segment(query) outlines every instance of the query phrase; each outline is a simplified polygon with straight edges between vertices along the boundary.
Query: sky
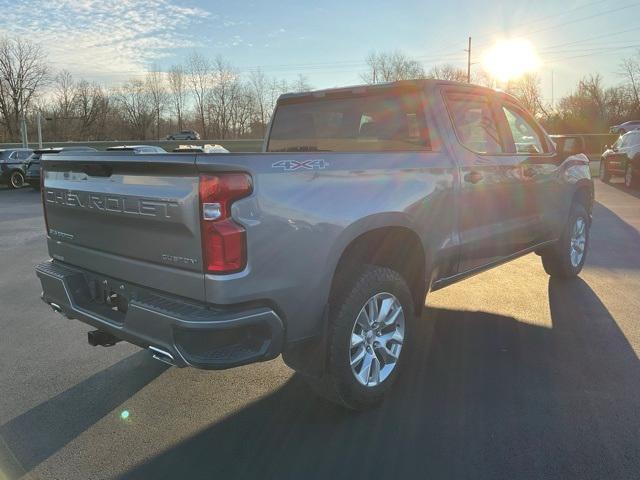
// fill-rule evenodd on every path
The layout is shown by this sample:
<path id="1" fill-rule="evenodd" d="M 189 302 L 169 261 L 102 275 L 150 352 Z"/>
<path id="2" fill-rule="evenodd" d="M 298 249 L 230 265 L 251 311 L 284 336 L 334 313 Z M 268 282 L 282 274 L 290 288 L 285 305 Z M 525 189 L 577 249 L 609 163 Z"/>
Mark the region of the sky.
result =
<path id="1" fill-rule="evenodd" d="M 451 63 L 466 69 L 467 38 L 472 37 L 472 68 L 478 68 L 485 51 L 501 39 L 523 39 L 531 43 L 540 60 L 539 73 L 545 98 L 551 101 L 552 89 L 556 99 L 570 92 L 582 76 L 595 72 L 601 73 L 609 86 L 622 81 L 618 72 L 620 61 L 640 51 L 640 1 L 548 0 L 473 1 L 353 0 L 308 2 L 289 0 L 270 1 L 134 0 L 1 0 L 0 32 L 8 36 L 19 35 L 41 44 L 53 69 L 70 71 L 74 76 L 113 85 L 151 69 L 168 69 L 171 65 L 183 62 L 190 53 L 196 51 L 211 58 L 220 55 L 244 74 L 259 68 L 267 75 L 292 80 L 302 74 L 315 89 L 362 83 L 359 75 L 366 69 L 364 60 L 370 52 L 398 50 L 421 62 L 426 70 L 439 63 Z"/>

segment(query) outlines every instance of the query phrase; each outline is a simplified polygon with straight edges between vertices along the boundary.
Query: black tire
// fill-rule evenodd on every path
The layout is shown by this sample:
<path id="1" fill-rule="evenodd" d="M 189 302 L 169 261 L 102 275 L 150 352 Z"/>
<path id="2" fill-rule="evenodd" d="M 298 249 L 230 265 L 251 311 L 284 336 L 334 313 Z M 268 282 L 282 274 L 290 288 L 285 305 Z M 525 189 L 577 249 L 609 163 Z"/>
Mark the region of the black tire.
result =
<path id="1" fill-rule="evenodd" d="M 638 186 L 638 179 L 633 170 L 633 165 L 629 162 L 626 167 L 624 181 L 625 187 L 630 188 L 634 188 Z"/>
<path id="2" fill-rule="evenodd" d="M 605 183 L 609 183 L 611 179 L 611 176 L 606 167 L 606 162 L 603 160 L 601 160 L 600 165 L 600 169 L 599 176 L 601 180 Z"/>
<path id="3" fill-rule="evenodd" d="M 327 336 L 327 351 L 326 372 L 322 378 L 304 377 L 317 393 L 331 401 L 350 409 L 359 410 L 373 406 L 381 402 L 394 384 L 408 357 L 415 319 L 415 311 L 412 297 L 409 287 L 401 275 L 392 269 L 371 265 L 364 265 L 360 270 L 341 281 L 340 286 L 330 300 L 330 312 Z M 379 294 L 391 294 L 401 305 L 404 316 L 404 325 L 402 346 L 395 364 L 390 373 L 375 386 L 365 386 L 358 381 L 351 365 L 351 359 L 354 351 L 351 342 L 353 329 L 357 318 L 369 299 Z M 378 363 L 378 373 L 381 374 L 380 366 L 384 364 Z"/>
<path id="4" fill-rule="evenodd" d="M 553 277 L 566 278 L 576 277 L 581 271 L 583 267 L 587 256 L 589 244 L 590 217 L 584 206 L 574 202 L 568 220 L 561 237 L 555 245 L 549 247 L 542 252 L 541 259 L 546 273 Z M 576 224 L 578 219 L 582 219 L 584 226 L 585 237 L 582 247 L 582 255 L 579 262 L 572 261 L 572 250 L 575 250 L 572 244 L 572 238 Z"/>
<path id="5" fill-rule="evenodd" d="M 23 172 L 19 170 L 14 170 L 10 175 L 7 183 L 9 189 L 17 189 L 23 187 L 25 183 L 25 178 Z"/>

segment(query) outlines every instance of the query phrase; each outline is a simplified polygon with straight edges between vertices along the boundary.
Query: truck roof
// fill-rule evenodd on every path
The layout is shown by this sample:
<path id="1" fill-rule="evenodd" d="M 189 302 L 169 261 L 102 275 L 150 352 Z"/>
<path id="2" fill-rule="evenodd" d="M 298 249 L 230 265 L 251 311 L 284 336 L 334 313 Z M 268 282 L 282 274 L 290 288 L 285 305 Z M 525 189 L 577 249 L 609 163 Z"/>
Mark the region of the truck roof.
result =
<path id="1" fill-rule="evenodd" d="M 494 93 L 500 93 L 511 97 L 512 96 L 500 90 L 475 84 L 470 84 L 461 82 L 435 79 L 416 79 L 414 80 L 405 80 L 373 84 L 365 84 L 334 88 L 325 89 L 293 93 L 287 93 L 280 95 L 278 101 L 285 101 L 293 99 L 301 99 L 305 97 L 310 97 L 321 98 L 326 96 L 330 96 L 344 94 L 362 94 L 390 89 L 403 88 L 410 88 L 427 89 L 432 88 L 437 85 L 448 85 L 462 87 L 475 90 L 483 90 Z"/>

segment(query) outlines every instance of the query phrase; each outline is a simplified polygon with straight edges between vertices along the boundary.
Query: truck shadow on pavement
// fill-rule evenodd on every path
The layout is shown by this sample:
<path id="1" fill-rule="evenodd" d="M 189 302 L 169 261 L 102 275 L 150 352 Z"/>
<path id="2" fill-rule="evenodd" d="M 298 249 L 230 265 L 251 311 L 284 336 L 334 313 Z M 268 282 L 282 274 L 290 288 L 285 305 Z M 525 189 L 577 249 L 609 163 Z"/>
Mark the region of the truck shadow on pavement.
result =
<path id="1" fill-rule="evenodd" d="M 17 478 L 53 454 L 133 395 L 166 370 L 168 366 L 154 360 L 144 351 L 140 351 L 95 374 L 82 382 L 0 426 L 0 465 L 5 469 L 0 472 L 0 479 L 5 473 L 6 478 Z"/>
<path id="2" fill-rule="evenodd" d="M 590 247 L 586 263 L 588 267 L 594 267 L 610 269 L 640 270 L 640 231 L 620 217 L 615 213 L 597 201 L 593 210 L 593 221 L 597 228 L 592 228 L 590 238 Z"/>
<path id="3" fill-rule="evenodd" d="M 558 281 L 551 279 L 548 287 L 553 328 L 528 324 L 509 317 L 489 313 L 427 308 L 417 331 L 418 340 L 409 367 L 392 396 L 379 408 L 363 413 L 348 412 L 315 397 L 298 376 L 273 393 L 129 471 L 124 477 L 133 478 L 387 478 L 634 478 L 640 470 L 640 375 L 638 357 L 608 311 L 584 280 Z"/>
<path id="4" fill-rule="evenodd" d="M 617 182 L 613 181 L 608 184 L 608 185 L 621 191 L 637 198 L 640 198 L 640 189 L 636 188 L 628 188 L 624 185 L 624 181 L 619 181 Z"/>

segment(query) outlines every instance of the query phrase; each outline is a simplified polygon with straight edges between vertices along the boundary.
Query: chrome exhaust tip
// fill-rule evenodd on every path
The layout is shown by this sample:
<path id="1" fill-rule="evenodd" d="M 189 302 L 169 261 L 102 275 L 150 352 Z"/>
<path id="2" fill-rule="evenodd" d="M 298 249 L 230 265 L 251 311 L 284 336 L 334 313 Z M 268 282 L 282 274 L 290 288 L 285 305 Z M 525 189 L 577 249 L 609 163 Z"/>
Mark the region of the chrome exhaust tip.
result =
<path id="1" fill-rule="evenodd" d="M 49 302 L 49 304 L 54 311 L 58 313 L 63 313 L 63 310 L 61 306 L 53 302 Z"/>
<path id="2" fill-rule="evenodd" d="M 171 354 L 159 348 L 153 346 L 149 346 L 149 350 L 151 351 L 153 358 L 168 365 L 175 366 L 175 360 Z"/>

